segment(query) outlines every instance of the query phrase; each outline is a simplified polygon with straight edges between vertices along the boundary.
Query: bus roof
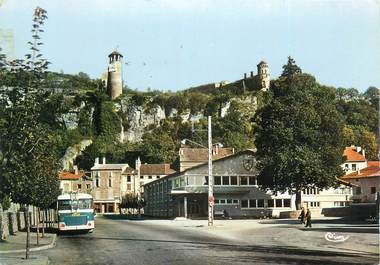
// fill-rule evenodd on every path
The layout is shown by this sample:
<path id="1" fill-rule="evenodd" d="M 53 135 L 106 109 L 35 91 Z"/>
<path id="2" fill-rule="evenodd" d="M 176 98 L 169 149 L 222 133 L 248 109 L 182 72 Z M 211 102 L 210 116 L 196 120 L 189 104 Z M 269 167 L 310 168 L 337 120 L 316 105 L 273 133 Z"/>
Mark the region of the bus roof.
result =
<path id="1" fill-rule="evenodd" d="M 82 193 L 73 193 L 76 195 L 72 196 L 71 194 L 66 194 L 60 195 L 58 196 L 58 200 L 69 200 L 73 197 L 79 199 L 92 199 L 92 196 L 90 194 Z"/>

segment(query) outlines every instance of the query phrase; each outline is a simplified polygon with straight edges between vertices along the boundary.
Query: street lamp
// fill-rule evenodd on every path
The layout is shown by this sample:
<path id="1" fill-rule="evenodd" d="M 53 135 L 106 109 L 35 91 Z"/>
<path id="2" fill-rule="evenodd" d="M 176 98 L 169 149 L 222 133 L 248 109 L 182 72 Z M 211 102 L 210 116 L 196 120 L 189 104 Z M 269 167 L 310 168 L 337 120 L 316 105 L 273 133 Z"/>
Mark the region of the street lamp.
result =
<path id="1" fill-rule="evenodd" d="M 208 116 L 208 147 L 202 145 L 191 140 L 187 139 L 182 140 L 181 142 L 182 144 L 186 144 L 186 140 L 194 144 L 202 147 L 208 149 L 208 226 L 213 226 L 214 218 L 214 205 L 213 186 L 212 165 L 212 141 L 211 120 L 211 116 Z M 223 147 L 223 145 L 219 143 L 216 144 L 220 147 Z"/>

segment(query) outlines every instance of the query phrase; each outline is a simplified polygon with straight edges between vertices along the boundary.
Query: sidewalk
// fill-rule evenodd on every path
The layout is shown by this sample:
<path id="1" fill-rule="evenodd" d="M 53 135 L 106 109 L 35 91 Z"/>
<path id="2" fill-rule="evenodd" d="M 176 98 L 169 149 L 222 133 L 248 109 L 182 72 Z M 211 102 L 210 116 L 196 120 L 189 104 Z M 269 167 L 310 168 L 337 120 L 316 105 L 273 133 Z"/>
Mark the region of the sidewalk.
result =
<path id="1" fill-rule="evenodd" d="M 26 232 L 22 232 L 18 231 L 15 236 L 10 236 L 4 241 L 0 242 L 0 265 L 26 264 L 31 265 L 43 265 L 48 264 L 48 259 L 47 257 L 32 253 L 34 252 L 47 249 L 55 246 L 56 234 L 50 233 L 45 233 L 44 238 L 39 238 L 39 245 L 37 245 L 35 232 L 30 232 L 30 259 L 26 260 L 25 259 Z"/>

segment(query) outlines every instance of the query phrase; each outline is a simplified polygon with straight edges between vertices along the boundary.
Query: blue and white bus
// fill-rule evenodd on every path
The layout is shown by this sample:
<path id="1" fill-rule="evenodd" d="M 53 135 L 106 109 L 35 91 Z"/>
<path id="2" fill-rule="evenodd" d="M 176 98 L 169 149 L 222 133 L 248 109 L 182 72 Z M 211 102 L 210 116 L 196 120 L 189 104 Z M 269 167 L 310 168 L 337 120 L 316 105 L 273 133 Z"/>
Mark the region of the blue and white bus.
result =
<path id="1" fill-rule="evenodd" d="M 94 217 L 93 200 L 91 195 L 83 193 L 72 193 L 68 194 L 65 194 L 58 196 L 57 206 L 58 214 L 58 231 L 77 230 L 87 230 L 92 232 L 95 226 L 94 221 Z"/>

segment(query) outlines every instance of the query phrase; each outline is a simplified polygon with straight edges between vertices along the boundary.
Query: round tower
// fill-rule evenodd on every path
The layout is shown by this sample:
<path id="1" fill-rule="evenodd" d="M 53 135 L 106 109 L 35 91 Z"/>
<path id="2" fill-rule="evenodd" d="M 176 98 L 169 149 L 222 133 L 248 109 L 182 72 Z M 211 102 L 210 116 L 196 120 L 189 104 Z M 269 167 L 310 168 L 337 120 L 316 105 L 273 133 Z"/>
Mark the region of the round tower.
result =
<path id="1" fill-rule="evenodd" d="M 118 97 L 122 94 L 122 60 L 123 56 L 118 52 L 115 50 L 108 56 L 109 60 L 108 70 L 107 83 L 107 91 L 111 98 L 112 99 L 114 99 Z"/>
<path id="2" fill-rule="evenodd" d="M 264 61 L 261 61 L 257 66 L 257 70 L 260 84 L 261 90 L 266 91 L 269 89 L 270 83 L 270 77 L 268 64 Z"/>

